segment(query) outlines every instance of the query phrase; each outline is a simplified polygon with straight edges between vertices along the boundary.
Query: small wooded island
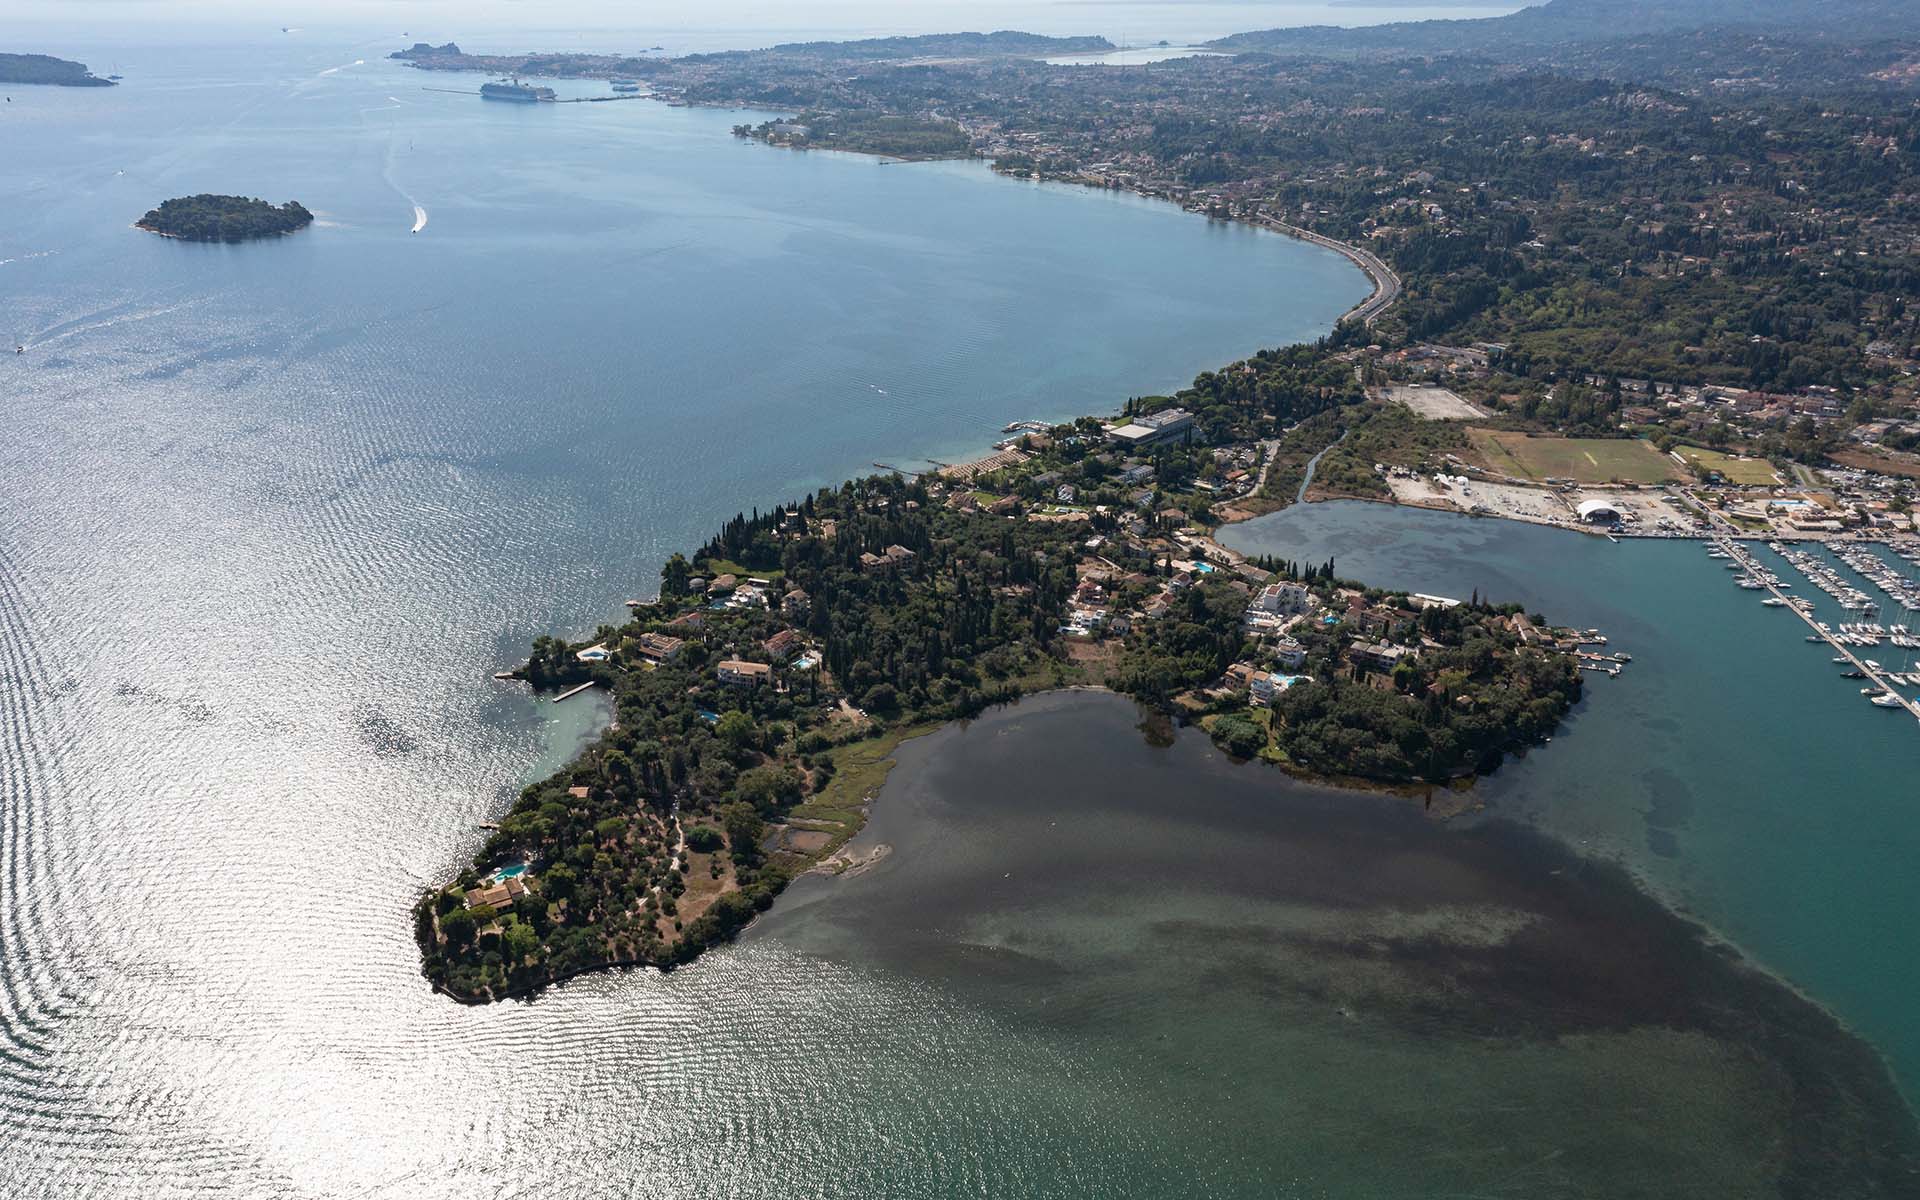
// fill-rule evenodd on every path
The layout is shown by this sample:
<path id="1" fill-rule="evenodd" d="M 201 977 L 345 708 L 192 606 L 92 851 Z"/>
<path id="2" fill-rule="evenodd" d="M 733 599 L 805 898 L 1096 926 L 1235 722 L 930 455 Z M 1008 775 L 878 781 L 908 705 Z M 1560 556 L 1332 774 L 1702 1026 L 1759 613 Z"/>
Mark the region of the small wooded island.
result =
<path id="1" fill-rule="evenodd" d="M 146 213 L 135 227 L 165 236 L 194 241 L 235 242 L 292 233 L 312 223 L 313 215 L 296 200 L 277 206 L 263 200 L 228 195 L 201 194 L 192 196 L 170 199 Z"/>
<path id="2" fill-rule="evenodd" d="M 115 87 L 114 81 L 94 76 L 84 64 L 41 54 L 0 53 L 0 83 L 80 87 Z"/>
<path id="3" fill-rule="evenodd" d="M 739 930 L 802 871 L 859 865 L 846 853 L 901 739 L 1031 692 L 1076 685 L 1105 687 L 1207 729 L 1226 751 L 1310 777 L 1409 791 L 1457 808 L 1461 783 L 1546 739 L 1580 694 L 1579 637 L 1510 606 L 1373 589 L 1337 579 L 1331 563 L 1250 562 L 1215 544 L 1179 501 L 1215 462 L 1180 408 L 1136 409 L 1129 423 L 1109 429 L 1093 418 L 1022 436 L 1020 449 L 931 478 L 874 477 L 823 490 L 796 503 L 734 518 L 697 554 L 667 561 L 657 601 L 629 601 L 630 619 L 579 642 L 540 638 L 517 676 L 543 692 L 597 684 L 613 696 L 614 724 L 572 764 L 524 790 L 460 878 L 422 897 L 415 916 L 425 975 L 463 1002 L 490 1002 L 603 966 L 683 964 Z M 1142 447 L 1140 420 L 1166 435 Z"/>

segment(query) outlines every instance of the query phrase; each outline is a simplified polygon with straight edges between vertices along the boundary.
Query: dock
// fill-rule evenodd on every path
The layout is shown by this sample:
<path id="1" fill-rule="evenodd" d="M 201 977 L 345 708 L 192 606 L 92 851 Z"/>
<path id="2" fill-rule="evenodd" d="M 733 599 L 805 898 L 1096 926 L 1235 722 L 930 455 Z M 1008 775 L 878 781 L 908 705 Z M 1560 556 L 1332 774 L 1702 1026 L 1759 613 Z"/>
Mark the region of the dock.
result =
<path id="1" fill-rule="evenodd" d="M 597 681 L 590 681 L 580 684 L 554 697 L 553 703 L 557 704 L 583 692 L 590 690 L 597 686 Z"/>

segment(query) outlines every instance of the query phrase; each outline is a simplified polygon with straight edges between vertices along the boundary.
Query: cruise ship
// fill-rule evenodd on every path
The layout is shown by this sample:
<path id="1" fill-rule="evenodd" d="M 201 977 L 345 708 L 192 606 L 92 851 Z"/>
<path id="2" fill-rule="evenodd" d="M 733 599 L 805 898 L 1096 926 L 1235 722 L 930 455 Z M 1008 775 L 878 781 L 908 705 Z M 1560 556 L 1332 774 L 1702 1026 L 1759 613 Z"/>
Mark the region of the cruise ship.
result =
<path id="1" fill-rule="evenodd" d="M 555 92 L 551 88 L 529 86 L 514 80 L 490 82 L 481 85 L 480 94 L 484 99 L 524 103 L 549 102 L 555 100 Z"/>

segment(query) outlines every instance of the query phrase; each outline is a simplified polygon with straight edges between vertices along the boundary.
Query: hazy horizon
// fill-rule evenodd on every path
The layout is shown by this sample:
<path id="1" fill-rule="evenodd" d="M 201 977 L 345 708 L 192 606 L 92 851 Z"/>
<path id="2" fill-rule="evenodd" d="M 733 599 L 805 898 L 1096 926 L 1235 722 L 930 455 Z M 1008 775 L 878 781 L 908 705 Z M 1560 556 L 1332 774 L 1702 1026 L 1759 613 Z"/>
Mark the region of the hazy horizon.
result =
<path id="1" fill-rule="evenodd" d="M 75 44 L 136 40 L 158 44 L 307 35 L 461 41 L 468 50 L 643 50 L 658 44 L 675 53 L 756 46 L 814 37 L 847 38 L 1008 29 L 1058 36 L 1102 35 L 1118 43 L 1199 41 L 1254 29 L 1325 24 L 1356 26 L 1415 19 L 1496 15 L 1526 6 L 1520 3 L 1454 3 L 1450 0 L 1368 3 L 1342 0 L 1056 0 L 1037 4 L 1003 0 L 898 0 L 797 5 L 759 0 L 676 1 L 644 6 L 597 0 L 532 3 L 521 0 L 348 0 L 334 5 L 303 1 L 273 8 L 224 0 L 185 9 L 170 0 L 24 0 L 10 21 L 6 50 L 57 53 L 63 40 Z"/>

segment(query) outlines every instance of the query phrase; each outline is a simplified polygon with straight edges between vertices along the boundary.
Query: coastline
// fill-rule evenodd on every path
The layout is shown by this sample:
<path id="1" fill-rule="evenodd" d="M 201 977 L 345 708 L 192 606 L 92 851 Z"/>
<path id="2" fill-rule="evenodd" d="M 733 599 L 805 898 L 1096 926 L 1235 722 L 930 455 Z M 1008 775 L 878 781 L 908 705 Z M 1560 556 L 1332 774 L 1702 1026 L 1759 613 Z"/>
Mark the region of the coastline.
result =
<path id="1" fill-rule="evenodd" d="M 169 231 L 158 229 L 140 222 L 135 222 L 131 227 L 160 237 L 190 243 L 235 245 L 243 242 L 290 237 L 309 227 L 304 225 L 297 229 L 278 230 L 268 233 L 256 234 L 240 239 L 195 238 Z"/>
<path id="2" fill-rule="evenodd" d="M 1249 216 L 1210 213 L 1185 205 L 1160 191 L 1143 185 L 1116 189 L 1069 176 L 1036 174 L 1034 180 L 1100 190 L 1123 190 L 1139 198 L 1172 204 L 1186 211 L 1279 234 L 1332 251 L 1351 262 L 1371 284 L 1370 294 L 1334 320 L 1334 327 L 1358 318 L 1364 326 L 1371 327 L 1401 296 L 1402 282 L 1397 272 L 1371 251 L 1264 214 Z M 963 152 L 906 155 L 842 146 L 794 147 L 768 142 L 762 137 L 745 135 L 772 148 L 818 150 L 857 155 L 900 164 L 930 161 L 983 161 L 1001 175 L 993 156 L 971 149 Z M 791 116 L 792 108 L 770 108 L 744 102 L 688 100 L 680 96 L 652 90 L 634 97 L 678 107 L 696 107 L 719 111 Z M 401 59 L 408 68 L 439 73 L 489 74 L 481 67 L 424 66 L 416 61 Z M 603 78 L 608 76 L 549 74 L 528 70 L 528 77 L 562 79 Z"/>
<path id="3" fill-rule="evenodd" d="M 1355 318 L 1370 329 L 1400 297 L 1403 287 L 1400 277 L 1388 264 L 1367 249 L 1323 235 L 1265 214 L 1247 215 L 1215 213 L 1184 204 L 1161 191 L 1145 186 L 1111 187 L 1064 174 L 1033 173 L 1026 177 L 1032 181 L 1059 184 L 1099 191 L 1124 191 L 1141 199 L 1174 205 L 1183 211 L 1278 234 L 1329 250 L 1351 262 L 1369 282 L 1372 292 L 1333 321 L 1334 329 Z M 742 135 L 776 149 L 813 150 L 853 154 L 889 162 L 948 161 L 985 161 L 995 173 L 1017 178 L 1013 173 L 1000 169 L 994 156 L 973 149 L 962 153 L 907 156 L 849 147 L 794 147 L 750 134 Z M 723 103 L 677 101 L 689 107 L 708 107 L 726 111 L 778 112 L 784 115 L 791 110 L 766 110 Z M 667 100 L 666 96 L 648 95 L 646 99 Z"/>

